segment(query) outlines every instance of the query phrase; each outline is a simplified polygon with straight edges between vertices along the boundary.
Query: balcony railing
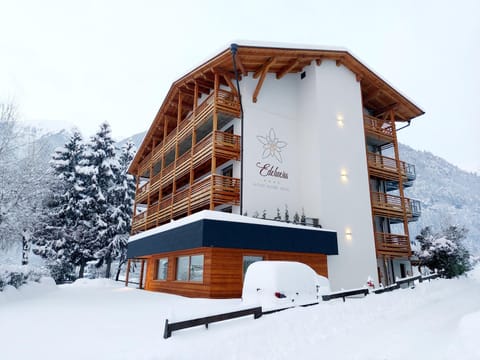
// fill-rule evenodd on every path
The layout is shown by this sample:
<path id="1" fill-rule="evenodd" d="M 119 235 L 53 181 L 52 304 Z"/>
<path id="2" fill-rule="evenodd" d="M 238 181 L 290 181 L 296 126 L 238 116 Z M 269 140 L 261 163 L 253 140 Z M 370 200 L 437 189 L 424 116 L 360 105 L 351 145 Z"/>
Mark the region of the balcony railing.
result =
<path id="1" fill-rule="evenodd" d="M 382 140 L 389 142 L 393 140 L 393 129 L 389 121 L 387 121 L 368 115 L 364 115 L 364 125 L 366 133 L 375 137 Z"/>
<path id="2" fill-rule="evenodd" d="M 371 175 L 385 179 L 392 180 L 398 180 L 398 174 L 399 170 L 397 166 L 397 161 L 393 158 L 388 157 L 375 153 L 371 152 L 367 152 L 367 157 L 369 169 Z M 405 182 L 415 180 L 416 176 L 415 169 L 415 165 L 407 163 L 403 161 L 400 161 L 400 171 Z"/>
<path id="3" fill-rule="evenodd" d="M 186 215 L 190 212 L 209 207 L 211 203 L 215 206 L 222 204 L 238 205 L 240 198 L 240 179 L 229 177 L 214 174 L 196 181 L 191 187 L 188 186 L 177 192 L 164 198 L 158 203 L 149 207 L 145 212 L 134 216 L 132 223 L 132 232 L 136 232 L 151 228 L 168 221 L 173 218 Z"/>
<path id="4" fill-rule="evenodd" d="M 403 218 L 403 207 L 405 207 L 406 214 L 409 221 L 416 221 L 421 214 L 421 205 L 419 201 L 404 197 L 402 202 L 402 197 L 379 192 L 371 192 L 371 198 L 372 206 L 375 215 L 380 216 L 397 219 Z"/>
<path id="5" fill-rule="evenodd" d="M 148 170 L 148 163 L 152 161 L 156 161 L 161 158 L 162 151 L 167 151 L 173 147 L 176 139 L 180 139 L 192 132 L 194 127 L 200 124 L 211 116 L 215 109 L 219 112 L 231 115 L 234 117 L 240 117 L 240 105 L 238 96 L 229 91 L 219 89 L 216 98 L 214 91 L 196 108 L 195 112 L 192 112 L 184 119 L 180 123 L 177 130 L 172 130 L 163 141 L 154 148 L 142 161 L 139 168 L 143 170 Z"/>
<path id="6" fill-rule="evenodd" d="M 398 257 L 409 257 L 411 254 L 411 249 L 409 240 L 408 236 L 404 235 L 400 235 L 388 233 L 376 232 L 375 235 L 375 241 L 376 245 L 377 255 L 386 255 Z"/>

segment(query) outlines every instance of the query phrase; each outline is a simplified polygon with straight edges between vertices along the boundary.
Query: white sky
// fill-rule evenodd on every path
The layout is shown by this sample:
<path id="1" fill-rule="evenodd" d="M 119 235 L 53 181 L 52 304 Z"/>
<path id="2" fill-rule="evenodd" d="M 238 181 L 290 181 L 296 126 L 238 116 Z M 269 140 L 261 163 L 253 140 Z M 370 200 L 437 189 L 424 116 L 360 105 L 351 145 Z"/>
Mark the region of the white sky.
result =
<path id="1" fill-rule="evenodd" d="M 234 39 L 303 43 L 346 47 L 375 71 L 425 110 L 427 114 L 415 120 L 410 128 L 400 131 L 400 141 L 420 150 L 428 150 L 469 171 L 480 171 L 479 123 L 480 81 L 480 0 L 439 1 L 435 0 L 372 1 L 292 0 L 262 1 L 258 0 L 236 1 L 104 1 L 0 0 L 0 101 L 15 101 L 19 106 L 23 121 L 45 124 L 50 127 L 62 127 L 73 123 L 86 136 L 93 135 L 102 121 L 110 122 L 115 137 L 120 139 L 148 129 L 172 82 L 194 66 Z"/>

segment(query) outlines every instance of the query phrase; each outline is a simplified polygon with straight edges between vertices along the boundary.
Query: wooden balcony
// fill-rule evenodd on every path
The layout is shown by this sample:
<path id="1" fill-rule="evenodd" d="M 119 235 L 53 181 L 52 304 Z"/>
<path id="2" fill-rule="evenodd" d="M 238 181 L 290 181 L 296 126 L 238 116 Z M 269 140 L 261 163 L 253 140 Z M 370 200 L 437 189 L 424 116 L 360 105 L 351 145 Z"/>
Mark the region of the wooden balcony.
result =
<path id="1" fill-rule="evenodd" d="M 392 195 L 386 193 L 376 192 L 371 192 L 371 197 L 372 207 L 375 215 L 380 216 L 391 218 L 403 218 L 404 206 L 408 217 L 411 217 L 412 215 L 410 207 L 410 199 L 406 198 L 401 198 L 400 196 Z"/>
<path id="2" fill-rule="evenodd" d="M 376 232 L 375 237 L 377 256 L 381 255 L 385 256 L 398 257 L 407 257 L 411 256 L 411 249 L 409 240 L 408 236 L 404 235 L 400 235 L 388 233 Z"/>
<path id="3" fill-rule="evenodd" d="M 174 148 L 176 142 L 192 133 L 194 128 L 213 116 L 214 111 L 220 114 L 225 114 L 236 118 L 240 117 L 240 107 L 239 98 L 231 92 L 221 89 L 219 89 L 215 97 L 215 93 L 210 94 L 201 104 L 184 119 L 180 123 L 177 128 L 172 131 L 165 137 L 161 143 L 157 144 L 150 154 L 144 158 L 139 166 L 141 173 L 148 170 L 151 163 L 158 161 L 162 156 L 163 152 L 167 152 Z"/>
<path id="4" fill-rule="evenodd" d="M 394 138 L 393 129 L 389 121 L 387 121 L 368 115 L 364 115 L 364 124 L 365 132 L 368 139 L 374 140 L 373 142 L 378 145 L 379 144 L 392 142 Z"/>
<path id="5" fill-rule="evenodd" d="M 151 206 L 144 212 L 135 216 L 132 221 L 132 233 L 136 233 L 162 224 L 167 222 L 171 219 L 186 215 L 197 210 L 211 207 L 209 205 L 217 206 L 222 204 L 239 205 L 240 197 L 240 179 L 228 177 L 214 174 L 195 182 L 192 186 L 188 186 L 175 193 L 164 198 L 158 203 Z"/>
<path id="6" fill-rule="evenodd" d="M 371 192 L 371 203 L 374 215 L 384 217 L 390 218 L 392 223 L 397 223 L 403 221 L 403 205 L 405 208 L 408 222 L 418 220 L 421 214 L 421 205 L 419 201 L 408 198 L 401 198 L 400 196 L 392 195 L 385 193 L 375 192 Z"/>
<path id="7" fill-rule="evenodd" d="M 403 161 L 400 161 L 400 170 L 397 165 L 397 161 L 393 158 L 388 157 L 375 153 L 371 152 L 367 152 L 367 158 L 369 170 L 370 175 L 383 179 L 395 181 L 398 181 L 400 172 L 405 183 L 413 181 L 416 177 L 414 165 L 407 163 Z"/>

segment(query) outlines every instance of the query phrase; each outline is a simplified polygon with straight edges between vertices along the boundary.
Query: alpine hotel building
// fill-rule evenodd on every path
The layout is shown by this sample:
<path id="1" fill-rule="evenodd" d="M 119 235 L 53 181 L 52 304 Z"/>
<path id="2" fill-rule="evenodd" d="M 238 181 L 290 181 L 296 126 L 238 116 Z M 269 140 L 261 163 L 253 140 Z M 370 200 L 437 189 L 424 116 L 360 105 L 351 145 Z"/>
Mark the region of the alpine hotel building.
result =
<path id="1" fill-rule="evenodd" d="M 377 284 L 389 284 L 411 272 L 408 223 L 417 219 L 420 214 L 419 203 L 404 196 L 404 188 L 411 186 L 415 176 L 415 167 L 402 161 L 398 152 L 397 131 L 425 112 L 364 65 L 347 50 L 285 45 L 238 43 L 228 47 L 173 83 L 128 171 L 137 177 L 137 186 L 132 231 L 128 246 L 129 267 L 132 261 L 141 262 L 141 288 L 195 297 L 225 298 L 241 296 L 244 272 L 250 263 L 261 260 L 290 260 L 303 262 L 330 279 L 332 289 L 362 287 L 370 277 Z"/>

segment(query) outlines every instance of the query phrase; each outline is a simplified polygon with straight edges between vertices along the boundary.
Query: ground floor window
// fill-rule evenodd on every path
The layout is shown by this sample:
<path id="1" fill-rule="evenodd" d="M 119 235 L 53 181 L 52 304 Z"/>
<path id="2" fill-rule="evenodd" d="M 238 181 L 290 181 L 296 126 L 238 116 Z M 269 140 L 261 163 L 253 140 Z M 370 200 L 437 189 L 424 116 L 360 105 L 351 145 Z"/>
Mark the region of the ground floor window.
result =
<path id="1" fill-rule="evenodd" d="M 244 276 L 246 272 L 248 267 L 253 263 L 258 261 L 262 261 L 264 257 L 260 256 L 243 256 L 243 274 Z"/>
<path id="2" fill-rule="evenodd" d="M 204 260 L 204 256 L 202 253 L 201 255 L 183 256 L 177 258 L 176 280 L 183 281 L 189 281 L 202 282 L 203 280 Z"/>
<path id="3" fill-rule="evenodd" d="M 156 280 L 165 280 L 167 279 L 168 269 L 168 258 L 162 258 L 157 260 L 157 273 Z"/>

